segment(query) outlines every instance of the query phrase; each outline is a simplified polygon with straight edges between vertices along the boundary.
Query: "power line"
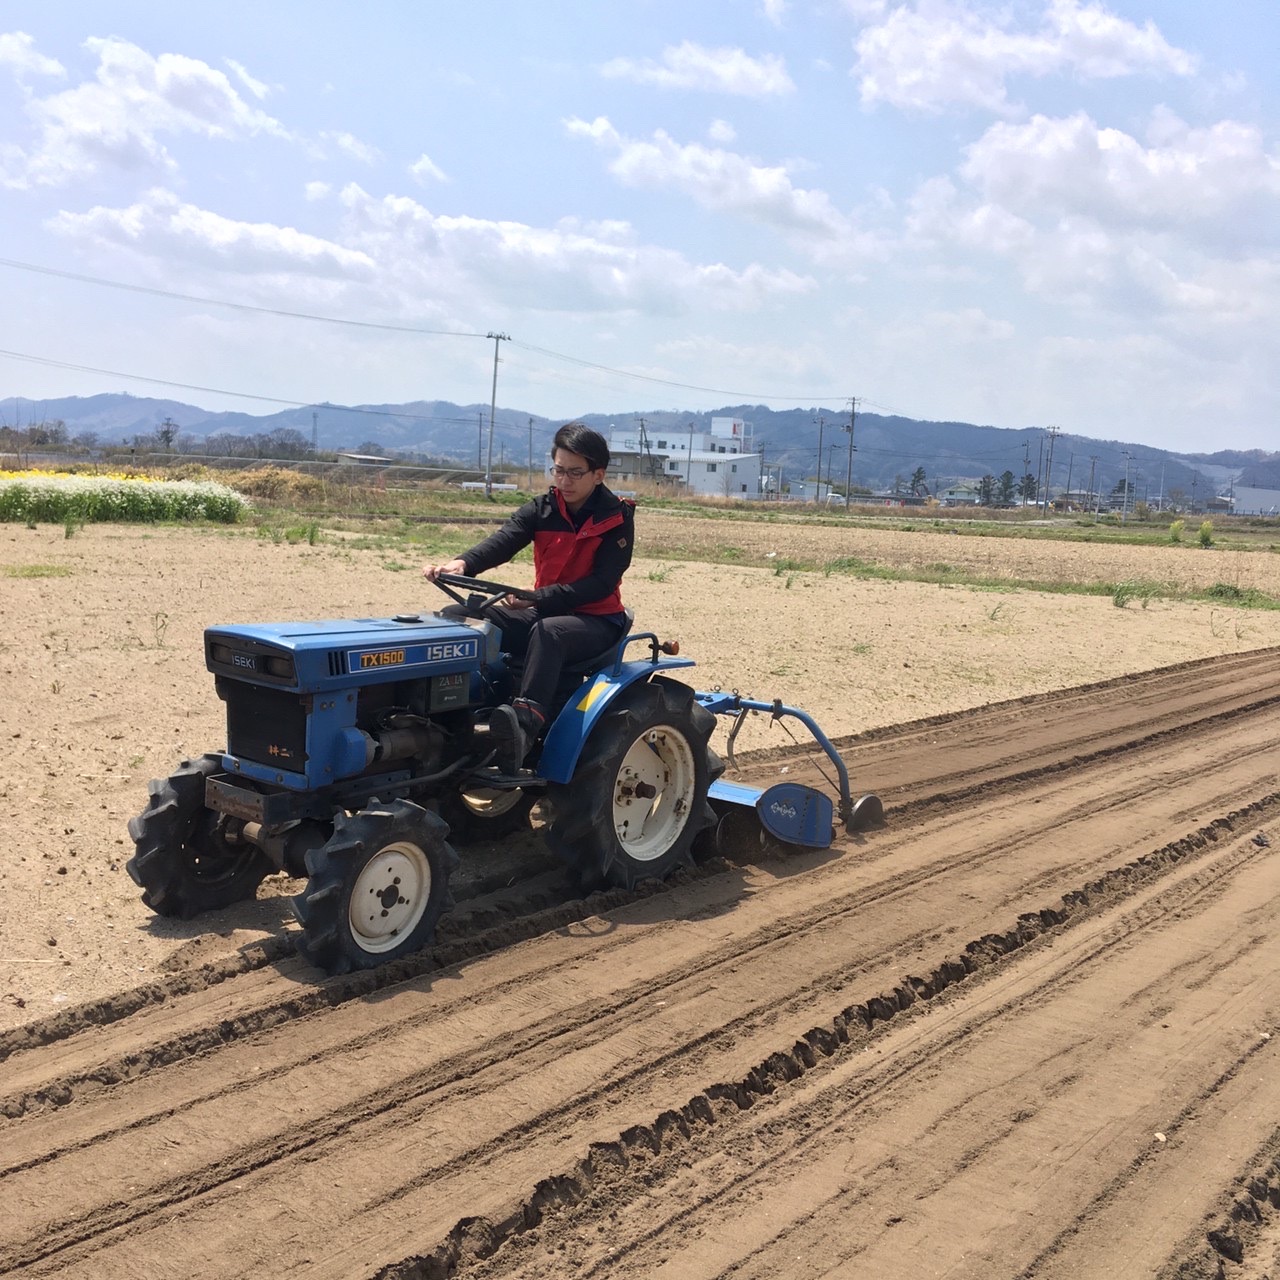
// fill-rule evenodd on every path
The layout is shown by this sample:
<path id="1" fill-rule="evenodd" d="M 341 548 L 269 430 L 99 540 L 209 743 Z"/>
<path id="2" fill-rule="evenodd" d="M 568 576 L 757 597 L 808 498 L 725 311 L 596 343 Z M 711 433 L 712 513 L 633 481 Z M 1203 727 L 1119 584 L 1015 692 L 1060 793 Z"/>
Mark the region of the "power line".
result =
<path id="1" fill-rule="evenodd" d="M 345 317 L 339 317 L 271 308 L 221 299 L 192 295 L 88 275 L 4 258 L 0 258 L 0 266 L 71 280 L 82 283 L 210 306 L 217 306 L 246 312 L 368 329 L 403 333 L 474 338 L 485 338 L 486 334 L 470 331 L 458 331 L 356 320 Z"/>
<path id="2" fill-rule="evenodd" d="M 272 308 L 146 286 L 0 257 L 0 266 L 102 287 L 208 306 L 222 307 L 244 312 L 370 330 L 421 335 L 489 339 L 491 332 L 451 330 L 357 320 L 349 318 Z M 824 400 L 839 400 L 844 398 L 830 393 L 824 395 L 766 394 L 716 388 L 682 382 L 615 368 L 523 342 L 513 341 L 513 345 L 542 356 L 574 364 L 613 376 L 736 399 L 741 401 L 766 402 L 784 401 L 799 404 L 819 404 Z M 896 411 L 886 406 L 875 406 L 891 414 Z"/>
<path id="3" fill-rule="evenodd" d="M 175 381 L 84 365 L 0 349 L 0 357 L 29 362 L 67 370 L 148 383 L 149 384 L 286 406 L 292 408 L 312 408 L 384 418 L 393 417 L 426 422 L 462 422 L 470 419 L 446 418 L 396 411 L 334 405 L 330 402 L 319 402 L 287 399 Z"/>
<path id="4" fill-rule="evenodd" d="M 680 389 L 701 392 L 743 401 L 765 402 L 770 401 L 784 401 L 797 404 L 820 404 L 823 400 L 837 399 L 828 392 L 820 396 L 789 394 L 775 395 L 711 387 L 698 384 L 692 384 L 614 368 L 513 339 L 513 345 L 534 353 L 605 373 Z"/>

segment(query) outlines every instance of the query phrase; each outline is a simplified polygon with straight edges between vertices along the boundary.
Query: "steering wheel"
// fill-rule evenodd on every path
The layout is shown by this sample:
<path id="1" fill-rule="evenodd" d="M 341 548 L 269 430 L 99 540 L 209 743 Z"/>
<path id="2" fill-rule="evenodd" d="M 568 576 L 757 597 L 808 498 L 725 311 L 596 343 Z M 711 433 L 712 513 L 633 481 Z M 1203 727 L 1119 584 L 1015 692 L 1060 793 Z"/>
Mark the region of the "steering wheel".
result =
<path id="1" fill-rule="evenodd" d="M 486 608 L 498 604 L 508 595 L 533 602 L 536 594 L 531 590 L 464 575 L 443 573 L 434 578 L 434 583 L 472 616 L 481 617 Z"/>

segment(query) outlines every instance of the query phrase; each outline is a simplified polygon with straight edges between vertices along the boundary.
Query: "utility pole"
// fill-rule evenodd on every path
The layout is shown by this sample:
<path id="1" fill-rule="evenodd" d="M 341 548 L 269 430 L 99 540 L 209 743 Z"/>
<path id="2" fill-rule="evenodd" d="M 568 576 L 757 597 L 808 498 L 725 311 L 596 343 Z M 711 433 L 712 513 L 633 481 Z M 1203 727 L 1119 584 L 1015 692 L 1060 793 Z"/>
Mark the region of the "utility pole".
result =
<path id="1" fill-rule="evenodd" d="M 1090 455 L 1090 470 L 1087 494 L 1086 495 L 1086 510 L 1087 512 L 1089 502 L 1092 501 L 1095 471 L 1097 459 L 1097 455 Z"/>
<path id="2" fill-rule="evenodd" d="M 318 453 L 318 412 L 312 411 L 312 433 L 311 448 L 313 457 Z"/>
<path id="3" fill-rule="evenodd" d="M 849 397 L 850 409 L 850 420 L 848 425 L 845 429 L 849 433 L 847 469 L 845 495 L 845 510 L 848 511 L 851 501 L 852 458 L 854 450 L 854 431 L 856 415 L 856 397 Z"/>
<path id="4" fill-rule="evenodd" d="M 1048 428 L 1049 436 L 1049 447 L 1048 458 L 1045 473 L 1045 489 L 1043 507 L 1044 513 L 1047 517 L 1050 501 L 1051 473 L 1054 443 L 1059 429 L 1056 425 L 1052 425 Z"/>
<path id="5" fill-rule="evenodd" d="M 823 450 L 823 438 L 825 419 L 821 413 L 814 418 L 819 428 L 817 458 L 817 482 L 815 488 L 815 499 L 821 502 L 821 497 Z"/>
<path id="6" fill-rule="evenodd" d="M 692 457 L 695 428 L 695 423 L 691 422 L 689 425 L 689 442 L 686 469 L 686 493 L 691 492 L 691 473 Z"/>
<path id="7" fill-rule="evenodd" d="M 1122 523 L 1126 522 L 1129 492 L 1129 463 L 1132 455 L 1127 451 L 1122 451 L 1125 462 L 1125 466 L 1124 489 L 1122 497 Z"/>
<path id="8" fill-rule="evenodd" d="M 492 455 L 496 406 L 496 389 L 499 359 L 499 343 L 504 340 L 510 340 L 510 336 L 504 333 L 490 332 L 486 336 L 494 341 L 494 355 L 487 463 L 485 474 L 485 490 L 487 498 L 492 499 L 492 486 L 493 482 Z"/>
<path id="9" fill-rule="evenodd" d="M 1022 487 L 1023 504 L 1024 512 L 1027 505 L 1028 493 L 1028 488 L 1025 483 L 1026 479 L 1029 475 L 1029 441 L 1024 439 L 1024 467 Z"/>
<path id="10" fill-rule="evenodd" d="M 532 493 L 533 487 L 533 419 L 530 415 L 528 419 L 528 472 L 527 487 Z"/>
<path id="11" fill-rule="evenodd" d="M 1067 480 L 1065 488 L 1065 495 L 1068 505 L 1070 501 L 1071 483 L 1073 470 L 1074 456 L 1074 450 L 1069 454 L 1069 462 Z"/>
<path id="12" fill-rule="evenodd" d="M 658 478 L 657 468 L 648 437 L 646 420 L 643 416 L 635 418 L 639 425 L 640 455 L 642 459 L 647 455 L 649 467 L 650 479 L 656 483 Z"/>

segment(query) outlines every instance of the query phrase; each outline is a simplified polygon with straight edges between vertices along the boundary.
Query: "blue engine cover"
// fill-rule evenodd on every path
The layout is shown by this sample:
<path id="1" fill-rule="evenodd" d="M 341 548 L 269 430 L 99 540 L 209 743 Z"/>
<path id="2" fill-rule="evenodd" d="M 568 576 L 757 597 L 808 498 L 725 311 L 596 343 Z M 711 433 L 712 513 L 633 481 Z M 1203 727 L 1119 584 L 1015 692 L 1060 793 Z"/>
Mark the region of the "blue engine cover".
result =
<path id="1" fill-rule="evenodd" d="M 495 628 L 426 613 L 381 618 L 210 627 L 205 633 L 206 666 L 218 679 L 218 691 L 227 703 L 229 751 L 223 762 L 229 771 L 296 790 L 310 790 L 363 771 L 369 742 L 356 726 L 358 691 L 371 685 L 426 680 L 431 710 L 468 706 L 478 698 L 482 669 L 499 662 L 499 638 Z"/>

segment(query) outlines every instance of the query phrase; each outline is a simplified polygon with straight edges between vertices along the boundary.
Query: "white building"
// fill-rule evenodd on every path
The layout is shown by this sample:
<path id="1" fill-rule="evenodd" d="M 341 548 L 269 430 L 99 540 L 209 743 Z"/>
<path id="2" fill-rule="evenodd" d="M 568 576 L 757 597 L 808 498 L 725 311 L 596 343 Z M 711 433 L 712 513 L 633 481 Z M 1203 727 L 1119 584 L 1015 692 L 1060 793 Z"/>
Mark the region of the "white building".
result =
<path id="1" fill-rule="evenodd" d="M 1229 510 L 1238 515 L 1251 515 L 1274 516 L 1280 513 L 1280 490 L 1234 485 L 1231 491 Z"/>
<path id="2" fill-rule="evenodd" d="M 709 432 L 672 429 L 650 429 L 641 421 L 624 428 L 613 428 L 609 441 L 612 476 L 618 481 L 653 480 L 666 483 L 703 496 L 722 496 L 753 499 L 761 497 L 761 457 L 753 451 L 751 424 L 736 418 L 714 417 Z"/>

